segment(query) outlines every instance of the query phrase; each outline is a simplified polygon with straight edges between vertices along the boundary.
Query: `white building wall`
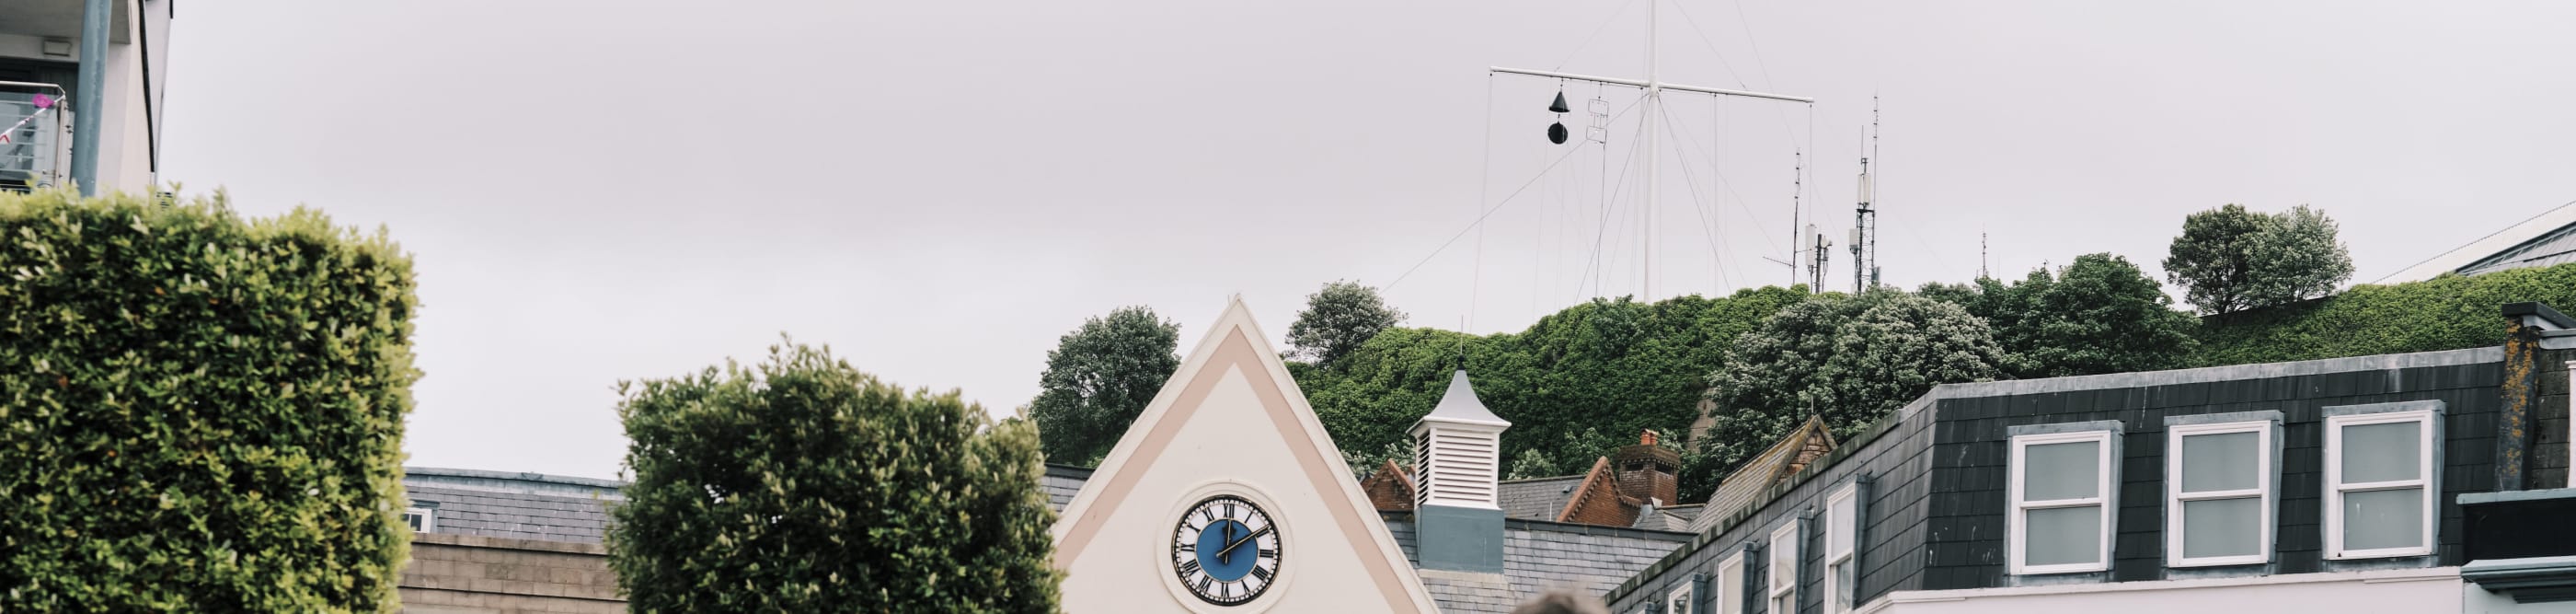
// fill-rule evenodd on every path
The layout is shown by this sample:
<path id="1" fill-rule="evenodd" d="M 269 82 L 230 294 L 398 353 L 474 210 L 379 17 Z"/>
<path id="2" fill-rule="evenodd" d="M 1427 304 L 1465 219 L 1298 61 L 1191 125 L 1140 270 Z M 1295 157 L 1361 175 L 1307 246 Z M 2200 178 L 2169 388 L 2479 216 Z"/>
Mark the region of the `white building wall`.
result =
<path id="1" fill-rule="evenodd" d="M 2475 585 L 2469 585 L 2463 590 L 2464 602 L 2461 611 L 2465 614 L 2576 614 L 2576 601 L 2529 603 L 2517 603 L 2511 596 L 2487 591 Z"/>
<path id="2" fill-rule="evenodd" d="M 2035 614 L 2198 613 L 2247 612 L 2282 614 L 2310 612 L 2348 613 L 2353 612 L 2443 613 L 2463 611 L 2463 590 L 2484 592 L 2463 583 L 2456 567 L 2352 572 L 2292 574 L 2261 577 L 2079 584 L 1893 593 L 1861 608 L 1867 614 Z"/>

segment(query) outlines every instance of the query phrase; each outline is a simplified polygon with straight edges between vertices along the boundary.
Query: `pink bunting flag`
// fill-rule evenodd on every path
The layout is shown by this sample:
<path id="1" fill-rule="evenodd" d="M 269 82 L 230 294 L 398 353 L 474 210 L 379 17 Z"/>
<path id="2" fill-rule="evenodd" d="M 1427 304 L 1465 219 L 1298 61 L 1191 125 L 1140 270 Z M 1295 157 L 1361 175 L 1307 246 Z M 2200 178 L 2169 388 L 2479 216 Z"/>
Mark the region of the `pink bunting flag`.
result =
<path id="1" fill-rule="evenodd" d="M 47 95 L 39 93 L 34 95 L 32 100 L 33 106 L 39 109 L 48 109 L 52 107 L 57 100 Z"/>

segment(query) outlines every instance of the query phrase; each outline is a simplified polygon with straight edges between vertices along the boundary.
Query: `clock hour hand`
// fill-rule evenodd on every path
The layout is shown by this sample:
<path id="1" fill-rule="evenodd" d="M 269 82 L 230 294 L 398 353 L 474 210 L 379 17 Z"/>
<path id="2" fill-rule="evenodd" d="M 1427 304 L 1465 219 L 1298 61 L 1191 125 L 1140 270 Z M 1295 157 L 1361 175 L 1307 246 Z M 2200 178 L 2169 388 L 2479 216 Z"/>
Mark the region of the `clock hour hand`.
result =
<path id="1" fill-rule="evenodd" d="M 1265 527 L 1247 535 L 1243 538 L 1232 542 L 1219 551 L 1218 556 L 1222 559 L 1232 550 L 1244 543 L 1255 541 L 1260 535 L 1271 532 L 1271 527 Z"/>

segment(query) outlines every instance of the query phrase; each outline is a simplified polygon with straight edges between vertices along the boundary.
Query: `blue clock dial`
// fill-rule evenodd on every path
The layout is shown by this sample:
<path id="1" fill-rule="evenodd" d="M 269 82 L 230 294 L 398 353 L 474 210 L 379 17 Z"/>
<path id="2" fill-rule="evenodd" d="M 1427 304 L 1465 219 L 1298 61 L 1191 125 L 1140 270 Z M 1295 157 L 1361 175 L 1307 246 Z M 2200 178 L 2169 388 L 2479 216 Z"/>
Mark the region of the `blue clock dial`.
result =
<path id="1" fill-rule="evenodd" d="M 1199 599 L 1218 605 L 1241 605 L 1261 596 L 1276 580 L 1283 549 L 1278 527 L 1264 510 L 1241 497 L 1219 496 L 1206 499 L 1188 509 L 1176 525 L 1171 556 L 1178 579 Z"/>

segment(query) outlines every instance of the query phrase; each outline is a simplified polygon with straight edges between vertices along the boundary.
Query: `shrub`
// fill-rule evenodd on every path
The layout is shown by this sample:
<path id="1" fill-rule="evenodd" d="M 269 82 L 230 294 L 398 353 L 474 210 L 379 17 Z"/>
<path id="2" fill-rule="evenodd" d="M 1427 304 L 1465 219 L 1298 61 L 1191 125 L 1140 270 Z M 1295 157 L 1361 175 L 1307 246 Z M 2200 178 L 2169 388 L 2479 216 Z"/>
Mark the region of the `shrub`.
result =
<path id="1" fill-rule="evenodd" d="M 395 586 L 410 534 L 399 518 L 401 442 L 415 371 L 409 341 L 416 300 L 410 259 L 381 232 L 365 237 L 307 209 L 270 219 L 244 220 L 219 195 L 165 207 L 131 195 L 84 199 L 59 190 L 28 194 L 0 194 L 0 502 L 0 611 L 388 611 L 398 608 Z"/>
<path id="2" fill-rule="evenodd" d="M 2196 333 L 2201 344 L 2189 359 L 2190 366 L 2214 366 L 2456 349 L 2501 345 L 2507 332 L 2499 307 L 2510 302 L 2539 301 L 2564 310 L 2576 304 L 2576 263 L 2542 268 L 2514 269 L 2474 276 L 2446 275 L 2429 280 L 2393 285 L 2361 285 L 2327 298 L 2207 318 Z"/>
<path id="3" fill-rule="evenodd" d="M 621 385 L 619 412 L 631 443 L 625 463 L 633 480 L 607 537 L 611 562 L 635 612 L 1054 612 L 1062 573 L 1053 568 L 1050 526 L 1055 519 L 1040 485 L 1042 469 L 1037 432 L 1025 419 L 991 423 L 979 406 L 963 403 L 957 393 L 906 392 L 833 358 L 827 350 L 794 344 L 772 348 L 769 360 L 750 370 L 730 363 L 689 376 Z"/>

